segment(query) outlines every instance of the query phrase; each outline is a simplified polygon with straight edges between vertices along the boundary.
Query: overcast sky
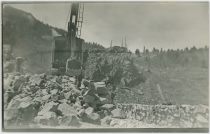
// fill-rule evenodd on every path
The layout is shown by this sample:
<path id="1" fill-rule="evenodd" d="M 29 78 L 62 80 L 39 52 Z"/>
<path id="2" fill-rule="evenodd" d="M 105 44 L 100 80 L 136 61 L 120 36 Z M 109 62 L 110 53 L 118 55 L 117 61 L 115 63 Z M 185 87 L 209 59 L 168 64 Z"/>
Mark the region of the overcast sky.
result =
<path id="1" fill-rule="evenodd" d="M 113 40 L 113 45 L 120 45 L 122 38 L 126 36 L 127 40 L 128 48 L 132 50 L 138 48 L 142 50 L 144 45 L 145 47 L 150 49 L 154 47 L 167 49 L 170 48 L 183 48 L 187 46 L 193 46 L 202 47 L 209 44 L 209 37 L 208 6 L 208 2 L 142 2 L 124 3 L 116 2 L 114 3 L 85 3 L 84 21 L 82 31 L 82 37 L 87 41 L 93 42 L 97 42 L 107 47 L 110 45 L 110 41 Z M 36 3 L 37 4 L 13 4 L 12 6 L 23 10 L 31 13 L 38 19 L 53 26 L 55 26 L 63 29 L 67 29 L 67 18 L 70 8 L 71 3 L 44 3 L 40 4 Z"/>

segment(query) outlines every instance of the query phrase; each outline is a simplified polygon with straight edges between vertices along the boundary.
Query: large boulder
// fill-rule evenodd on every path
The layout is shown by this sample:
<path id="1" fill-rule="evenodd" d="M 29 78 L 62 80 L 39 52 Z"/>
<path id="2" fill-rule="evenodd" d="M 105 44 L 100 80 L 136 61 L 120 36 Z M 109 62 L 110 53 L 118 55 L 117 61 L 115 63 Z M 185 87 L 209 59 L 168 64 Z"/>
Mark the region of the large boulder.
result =
<path id="1" fill-rule="evenodd" d="M 110 126 L 119 128 L 123 128 L 128 127 L 126 121 L 125 120 L 113 119 L 112 119 L 110 123 Z"/>
<path id="2" fill-rule="evenodd" d="M 82 117 L 82 121 L 91 123 L 96 124 L 100 124 L 100 115 L 97 113 L 94 112 L 88 115 L 86 114 Z"/>
<path id="3" fill-rule="evenodd" d="M 94 84 L 96 92 L 99 96 L 105 96 L 109 94 L 108 89 L 106 87 L 105 82 L 95 82 Z"/>
<path id="4" fill-rule="evenodd" d="M 39 90 L 40 90 L 40 87 L 36 85 L 37 86 L 33 85 L 28 85 L 30 86 L 26 86 L 21 90 L 25 90 L 24 91 L 29 93 L 29 92 L 33 94 Z"/>
<path id="5" fill-rule="evenodd" d="M 41 91 L 41 95 L 47 95 L 48 93 L 48 89 L 42 89 Z"/>
<path id="6" fill-rule="evenodd" d="M 54 126 L 58 125 L 59 121 L 57 118 L 56 113 L 51 111 L 48 111 L 42 114 L 43 115 L 38 115 L 38 116 L 34 118 L 34 121 L 39 124 L 50 126 Z"/>
<path id="7" fill-rule="evenodd" d="M 50 90 L 50 93 L 53 95 L 58 93 L 58 89 L 52 89 L 54 90 Z"/>
<path id="8" fill-rule="evenodd" d="M 96 124 L 100 124 L 100 115 L 97 113 L 92 113 L 88 115 L 89 122 L 96 123 Z"/>
<path id="9" fill-rule="evenodd" d="M 84 103 L 88 104 L 89 106 L 96 107 L 96 106 L 100 101 L 94 88 L 90 88 L 84 93 L 83 98 Z"/>
<path id="10" fill-rule="evenodd" d="M 51 96 L 51 100 L 55 102 L 58 102 L 59 100 L 59 94 L 52 94 Z"/>
<path id="11" fill-rule="evenodd" d="M 72 115 L 70 116 L 63 116 L 61 119 L 60 123 L 58 123 L 62 126 L 70 126 L 79 127 L 81 125 L 79 121 L 78 117 L 74 116 L 76 115 Z"/>
<path id="12" fill-rule="evenodd" d="M 85 108 L 85 113 L 88 115 L 92 114 L 94 112 L 94 108 L 90 107 L 89 106 L 86 110 Z"/>
<path id="13" fill-rule="evenodd" d="M 18 91 L 21 85 L 25 82 L 26 82 L 26 80 L 24 76 L 16 76 L 14 81 L 13 82 L 13 87 L 14 91 Z"/>
<path id="14" fill-rule="evenodd" d="M 81 116 L 79 116 L 82 120 L 82 121 L 91 123 L 96 124 L 100 124 L 100 115 L 99 114 L 94 112 L 94 108 L 90 107 L 86 108 L 84 111 L 83 109 L 78 112 L 80 113 L 77 113 Z"/>
<path id="15" fill-rule="evenodd" d="M 40 86 L 42 84 L 43 80 L 43 78 L 39 75 L 34 75 L 30 77 L 30 79 L 31 85 L 35 85 Z"/>
<path id="16" fill-rule="evenodd" d="M 45 113 L 47 113 L 51 111 L 53 112 L 57 111 L 58 103 L 56 103 L 52 101 L 53 102 L 44 103 L 46 104 L 42 107 L 41 111 L 38 112 L 38 115 L 42 116 L 40 115 L 45 115 Z"/>
<path id="17" fill-rule="evenodd" d="M 101 106 L 100 109 L 111 111 L 112 110 L 116 107 L 115 106 L 114 104 L 105 104 Z"/>
<path id="18" fill-rule="evenodd" d="M 15 99 L 17 100 L 13 99 L 11 100 L 7 107 L 4 111 L 4 120 L 7 121 L 14 119 L 16 119 L 18 115 L 18 112 L 19 106 L 21 102 L 20 98 Z"/>
<path id="19" fill-rule="evenodd" d="M 110 126 L 114 127 L 119 125 L 119 120 L 111 120 L 109 124 Z"/>
<path id="20" fill-rule="evenodd" d="M 86 115 L 85 110 L 86 109 L 80 109 L 77 113 L 78 117 L 82 118 L 83 117 Z"/>
<path id="21" fill-rule="evenodd" d="M 122 110 L 118 108 L 116 109 L 115 109 L 111 111 L 112 117 L 113 118 L 125 119 L 126 117 L 126 113 Z"/>
<path id="22" fill-rule="evenodd" d="M 65 99 L 68 100 L 70 99 L 71 94 L 70 90 L 69 92 L 64 92 L 63 94 Z"/>
<path id="23" fill-rule="evenodd" d="M 59 111 L 63 114 L 61 115 L 68 116 L 74 116 L 72 115 L 76 116 L 77 114 L 76 108 L 75 110 L 74 107 L 69 105 L 66 103 L 61 103 L 63 104 L 59 104 L 58 107 L 58 111 Z"/>
<path id="24" fill-rule="evenodd" d="M 75 77 L 69 77 L 69 80 L 73 83 L 77 82 L 76 81 Z"/>
<path id="25" fill-rule="evenodd" d="M 33 119 L 36 115 L 38 111 L 38 108 L 33 101 L 34 100 L 30 97 L 29 96 L 21 98 L 20 96 L 15 96 L 10 102 L 7 107 L 4 111 L 4 119 L 7 125 L 13 124 L 15 123 L 22 124 L 26 125 L 32 122 Z"/>
<path id="26" fill-rule="evenodd" d="M 102 105 L 107 104 L 111 104 L 111 102 L 112 102 L 110 97 L 108 96 L 104 97 L 99 97 L 100 103 Z"/>
<path id="27" fill-rule="evenodd" d="M 112 120 L 113 119 L 109 116 L 105 116 L 102 120 L 101 118 L 101 125 L 106 125 L 104 126 L 110 125 L 110 124 Z"/>
<path id="28" fill-rule="evenodd" d="M 48 94 L 46 96 L 45 94 L 42 98 L 41 96 L 41 101 L 44 102 L 48 100 L 50 100 L 48 99 L 52 96 Z"/>
<path id="29" fill-rule="evenodd" d="M 4 108 L 6 108 L 11 99 L 16 95 L 14 91 L 8 90 L 6 91 L 4 91 L 4 102 L 3 100 L 4 104 Z"/>
<path id="30" fill-rule="evenodd" d="M 95 104 L 96 103 L 95 99 L 96 101 L 95 96 L 87 95 L 86 94 L 83 98 L 84 102 L 91 105 Z"/>
<path id="31" fill-rule="evenodd" d="M 14 76 L 10 75 L 7 75 L 9 76 L 3 79 L 4 81 L 4 88 L 3 86 L 4 90 L 4 91 L 8 91 L 7 90 L 12 88 L 12 84 L 14 80 Z"/>

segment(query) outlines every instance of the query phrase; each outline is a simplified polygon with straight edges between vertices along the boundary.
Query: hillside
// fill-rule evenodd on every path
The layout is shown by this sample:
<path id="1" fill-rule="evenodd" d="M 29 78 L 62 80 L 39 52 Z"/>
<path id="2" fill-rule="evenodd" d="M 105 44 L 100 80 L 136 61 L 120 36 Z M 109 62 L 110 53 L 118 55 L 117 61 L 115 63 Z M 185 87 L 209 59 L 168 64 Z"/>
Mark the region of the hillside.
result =
<path id="1" fill-rule="evenodd" d="M 209 52 L 208 48 L 201 48 L 196 50 L 186 51 L 179 51 L 163 52 L 156 55 L 150 56 L 149 61 L 147 56 L 142 56 L 140 57 L 134 56 L 134 62 L 139 72 L 143 72 L 146 78 L 146 81 L 133 88 L 130 91 L 126 90 L 118 90 L 119 92 L 117 97 L 117 101 L 121 103 L 130 102 L 130 103 L 153 104 L 158 104 L 162 103 L 175 104 L 208 104 L 209 96 L 209 89 L 208 66 Z M 163 96 L 165 100 L 162 99 L 159 91 L 158 90 L 158 84 L 160 88 Z"/>
<path id="2" fill-rule="evenodd" d="M 46 71 L 50 66 L 50 60 L 51 52 L 50 54 L 52 43 L 52 34 L 51 30 L 53 29 L 60 34 L 64 34 L 66 32 L 63 30 L 52 27 L 47 24 L 45 24 L 36 19 L 32 14 L 19 10 L 9 6 L 5 6 L 3 9 L 3 45 L 6 44 L 10 44 L 12 48 L 12 51 L 15 57 L 21 57 L 25 58 L 25 60 L 26 70 L 33 73 Z"/>
<path id="3" fill-rule="evenodd" d="M 86 65 L 85 76 L 95 81 L 100 81 L 105 79 L 109 77 L 111 83 L 116 86 L 116 92 L 115 103 L 129 103 L 152 104 L 208 104 L 208 98 L 209 100 L 208 91 L 208 55 L 209 51 L 207 47 L 205 48 L 192 48 L 189 50 L 172 50 L 161 52 L 156 53 L 150 52 L 139 57 L 137 55 L 120 51 L 121 47 L 117 48 L 108 48 L 106 52 L 96 53 L 90 54 L 88 61 Z"/>
<path id="4" fill-rule="evenodd" d="M 45 24 L 37 19 L 31 14 L 21 10 L 14 8 L 10 6 L 5 6 L 3 9 L 3 46 L 6 46 L 7 44 L 11 45 L 12 51 L 15 57 L 23 57 L 25 60 L 24 65 L 25 63 L 25 70 L 26 72 L 35 73 L 41 73 L 49 71 L 49 70 L 51 66 L 51 53 L 52 49 L 53 33 L 54 30 L 57 34 L 64 35 L 66 34 L 66 31 L 51 26 L 47 24 Z M 86 43 L 84 47 L 84 49 L 91 49 L 95 47 L 96 48 L 104 49 L 102 46 L 96 43 Z"/>

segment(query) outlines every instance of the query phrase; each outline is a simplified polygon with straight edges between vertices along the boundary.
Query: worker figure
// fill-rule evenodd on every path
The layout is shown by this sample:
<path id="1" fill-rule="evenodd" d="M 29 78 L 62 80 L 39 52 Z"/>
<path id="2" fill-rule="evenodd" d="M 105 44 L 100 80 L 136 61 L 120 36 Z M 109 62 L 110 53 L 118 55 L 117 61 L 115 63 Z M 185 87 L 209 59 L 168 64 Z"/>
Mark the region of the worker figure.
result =
<path id="1" fill-rule="evenodd" d="M 66 72 L 69 72 L 69 69 L 73 67 L 70 66 L 72 66 L 71 61 L 72 61 L 77 57 L 74 56 L 72 56 L 68 58 L 66 62 Z"/>
<path id="2" fill-rule="evenodd" d="M 78 86 L 76 87 L 79 87 L 81 86 L 81 82 L 83 77 L 82 71 L 82 67 L 81 62 L 77 60 L 75 56 L 71 56 L 73 57 L 68 58 L 66 64 L 66 73 L 71 76 L 75 76 L 76 82 L 75 80 L 75 84 Z"/>
<path id="3" fill-rule="evenodd" d="M 76 84 L 78 88 L 82 85 L 81 84 L 83 76 L 83 70 L 81 66 L 81 71 L 79 75 L 76 76 Z"/>
<path id="4" fill-rule="evenodd" d="M 23 65 L 24 59 L 21 57 L 17 57 L 16 60 L 16 72 L 23 73 Z"/>
<path id="5" fill-rule="evenodd" d="M 111 75 L 107 75 L 105 79 L 102 81 L 104 81 L 109 92 L 109 94 L 111 98 L 109 99 L 111 99 L 111 103 L 114 103 L 114 99 L 116 95 L 116 86 L 113 82 L 113 79 Z"/>

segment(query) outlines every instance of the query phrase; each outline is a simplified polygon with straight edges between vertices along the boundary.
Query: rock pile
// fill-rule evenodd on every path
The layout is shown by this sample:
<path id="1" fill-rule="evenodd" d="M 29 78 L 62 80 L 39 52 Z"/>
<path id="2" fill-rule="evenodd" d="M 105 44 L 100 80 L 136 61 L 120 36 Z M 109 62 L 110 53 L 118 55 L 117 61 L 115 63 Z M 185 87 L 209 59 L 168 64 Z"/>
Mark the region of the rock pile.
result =
<path id="1" fill-rule="evenodd" d="M 21 127 L 34 125 L 39 126 L 68 126 L 79 127 L 83 121 L 85 122 L 97 124 L 106 123 L 109 117 L 111 118 L 112 115 L 117 118 L 121 118 L 118 111 L 116 111 L 115 106 L 112 102 L 112 89 L 105 84 L 105 82 L 94 82 L 86 80 L 82 80 L 81 88 L 77 88 L 76 81 L 74 77 L 64 76 L 57 76 L 42 74 L 37 75 L 21 74 L 18 73 L 14 74 L 4 74 L 4 123 L 6 127 L 15 126 Z"/>
<path id="2" fill-rule="evenodd" d="M 133 120 L 147 124 L 153 124 L 157 126 L 180 127 L 208 127 L 209 109 L 207 106 L 201 105 L 149 105 L 127 104 L 113 104 L 112 97 L 113 87 L 105 82 L 95 82 L 83 79 L 80 88 L 77 88 L 75 78 L 67 76 L 56 76 L 43 74 L 33 75 L 26 74 L 24 75 L 16 73 L 17 74 L 4 74 L 4 122 L 5 128 L 18 127 L 18 128 L 23 127 L 27 128 L 37 126 L 37 127 L 48 126 L 54 127 L 58 126 L 73 127 L 80 127 L 84 122 L 103 126 L 114 127 L 123 126 L 122 121 L 129 120 Z"/>

